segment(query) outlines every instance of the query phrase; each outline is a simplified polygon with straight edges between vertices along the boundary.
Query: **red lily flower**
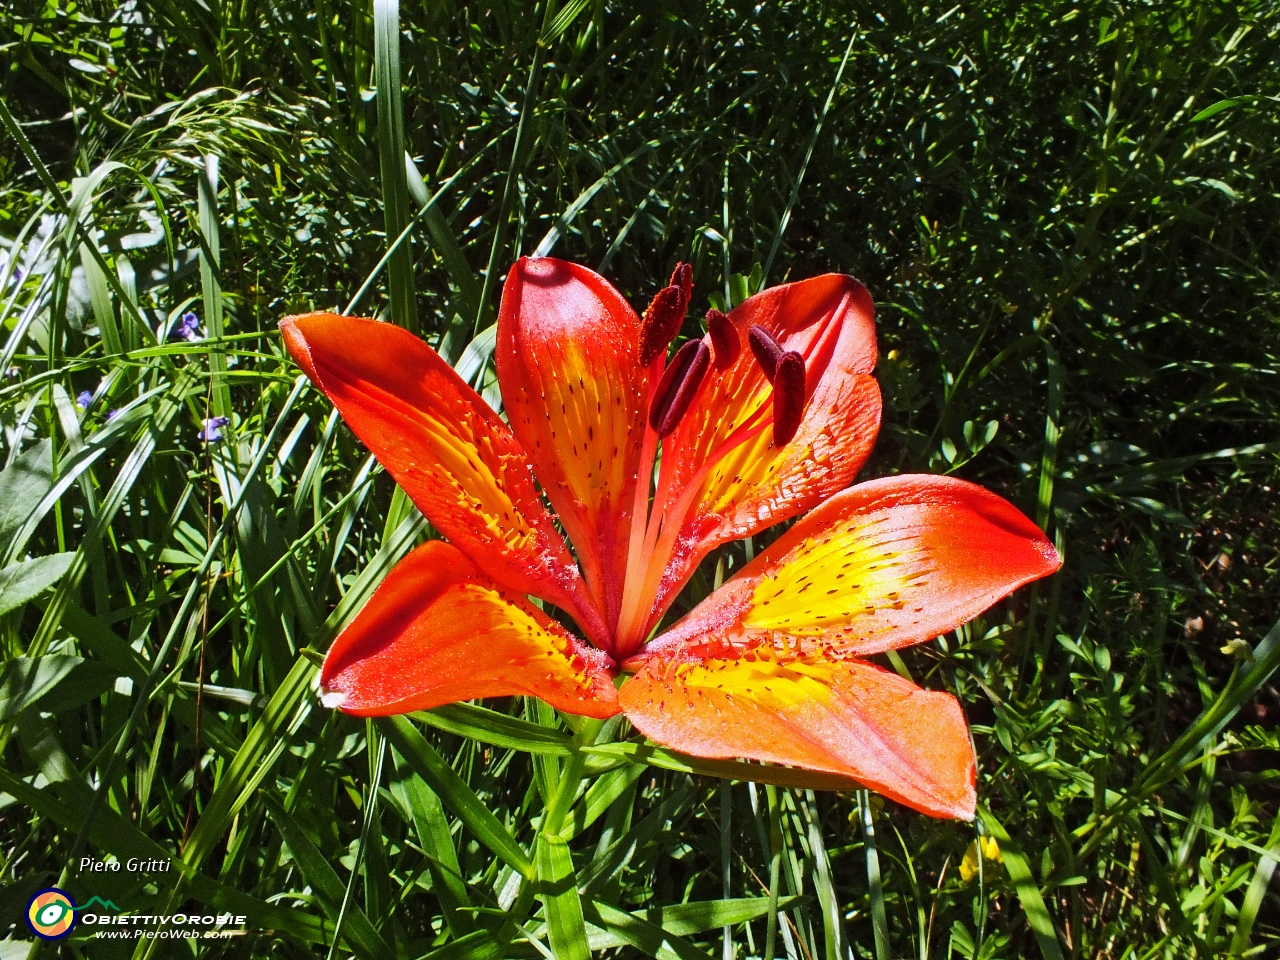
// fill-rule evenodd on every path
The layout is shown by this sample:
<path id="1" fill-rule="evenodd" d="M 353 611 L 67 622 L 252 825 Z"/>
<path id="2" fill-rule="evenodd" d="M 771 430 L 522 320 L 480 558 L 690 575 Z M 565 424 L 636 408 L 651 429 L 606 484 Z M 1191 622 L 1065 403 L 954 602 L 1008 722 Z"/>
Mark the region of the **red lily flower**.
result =
<path id="1" fill-rule="evenodd" d="M 288 350 L 439 532 L 449 539 L 420 545 L 395 567 L 327 654 L 320 681 L 344 711 L 362 716 L 404 713 L 477 697 L 531 694 L 566 712 L 605 719 L 622 711 L 646 737 L 696 757 L 749 758 L 841 775 L 933 816 L 973 817 L 976 770 L 965 719 L 955 697 L 921 689 L 863 659 L 872 654 L 928 640 L 961 625 L 1018 587 L 1057 570 L 1061 559 L 1039 529 L 1007 502 L 973 484 L 941 476 L 896 476 L 848 487 L 872 447 L 880 417 L 872 302 L 864 286 L 847 276 L 829 275 L 766 290 L 725 314 L 709 313 L 707 335 L 666 356 L 690 301 L 691 271 L 682 264 L 641 318 L 606 280 L 581 266 L 548 258 L 519 260 L 506 279 L 498 323 L 496 360 L 508 425 L 424 342 L 391 324 L 321 313 L 287 318 L 280 323 Z M 673 627 L 652 637 L 676 595 L 714 547 L 812 511 Z M 525 597 L 529 595 L 567 611 L 586 638 L 577 638 Z M 570 555 L 542 495 L 575 548 Z"/>

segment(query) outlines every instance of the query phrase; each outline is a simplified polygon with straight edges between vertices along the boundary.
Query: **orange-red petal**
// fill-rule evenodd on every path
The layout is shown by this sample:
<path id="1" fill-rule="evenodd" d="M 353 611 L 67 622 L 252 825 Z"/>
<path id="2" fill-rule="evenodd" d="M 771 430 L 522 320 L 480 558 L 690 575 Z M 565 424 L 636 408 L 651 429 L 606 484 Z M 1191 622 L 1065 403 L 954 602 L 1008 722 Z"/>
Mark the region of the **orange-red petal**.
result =
<path id="1" fill-rule="evenodd" d="M 350 428 L 361 439 L 429 520 L 450 541 L 504 587 L 540 597 L 571 612 L 593 640 L 603 641 L 603 627 L 573 562 L 537 492 L 527 458 L 503 421 L 426 343 L 398 326 L 370 320 L 320 313 L 286 318 L 280 323 L 285 343 L 299 365 L 336 405 Z"/>
<path id="2" fill-rule="evenodd" d="M 393 568 L 352 622 L 334 642 L 326 656 L 320 678 L 326 701 L 352 714 L 367 716 L 399 714 L 473 698 L 518 695 L 533 695 L 568 713 L 604 718 L 617 714 L 616 693 L 606 655 L 578 642 L 559 625 L 518 595 L 500 589 L 452 546 L 437 540 L 418 547 Z"/>
<path id="3" fill-rule="evenodd" d="M 511 428 L 533 462 L 533 469 L 574 546 L 588 584 L 609 625 L 616 623 L 623 586 L 640 448 L 645 428 L 650 369 L 640 363 L 640 317 L 607 281 L 587 268 L 550 258 L 524 259 L 513 265 L 506 279 L 499 316 L 496 356 L 500 385 Z"/>
<path id="4" fill-rule="evenodd" d="M 1020 586 L 1057 571 L 1062 559 L 1040 529 L 1008 502 L 975 484 L 945 476 L 901 475 L 859 484 L 839 494 L 808 515 L 669 631 L 650 645 L 650 650 L 683 649 L 706 655 L 765 644 L 775 649 L 863 656 L 931 639 L 966 622 Z"/>
<path id="5" fill-rule="evenodd" d="M 736 307 L 728 316 L 740 342 L 747 343 L 752 325 L 763 327 L 787 351 L 796 351 L 806 358 L 804 410 L 792 440 L 775 446 L 772 422 L 773 389 L 751 350 L 743 350 L 728 369 L 713 376 L 664 448 L 663 469 L 671 471 L 672 502 L 693 483 L 699 486 L 681 526 L 678 545 L 662 578 L 653 617 L 656 621 L 705 555 L 719 544 L 751 535 L 813 507 L 849 484 L 869 455 L 879 427 L 881 408 L 879 388 L 871 375 L 877 359 L 873 303 L 865 287 L 851 276 L 826 275 L 765 290 Z M 742 442 L 731 442 L 731 437 L 750 423 L 756 425 Z M 729 450 L 700 478 L 703 465 L 727 446 Z"/>
<path id="6" fill-rule="evenodd" d="M 958 701 L 947 694 L 923 690 L 901 677 L 859 660 L 835 661 L 815 657 L 785 658 L 761 649 L 735 659 L 686 660 L 654 658 L 620 688 L 619 704 L 630 721 L 650 739 L 679 751 L 703 758 L 748 758 L 847 776 L 913 809 L 938 817 L 972 819 L 975 805 L 975 765 L 966 723 Z"/>

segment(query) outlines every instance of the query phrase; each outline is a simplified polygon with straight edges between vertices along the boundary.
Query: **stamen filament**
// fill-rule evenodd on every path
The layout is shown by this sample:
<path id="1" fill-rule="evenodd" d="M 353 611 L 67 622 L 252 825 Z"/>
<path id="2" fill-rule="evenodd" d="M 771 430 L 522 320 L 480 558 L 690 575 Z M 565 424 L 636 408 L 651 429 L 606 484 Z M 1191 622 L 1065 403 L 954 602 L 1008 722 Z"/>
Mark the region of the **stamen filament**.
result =
<path id="1" fill-rule="evenodd" d="M 669 506 L 675 466 L 664 458 L 657 489 L 644 538 L 644 550 L 637 559 L 629 555 L 627 582 L 617 634 L 617 657 L 625 657 L 640 647 L 648 630 L 659 585 L 675 547 L 679 532 L 698 492 L 710 471 L 732 450 L 756 437 L 769 424 L 765 413 L 770 406 L 762 402 L 708 457 L 685 486 L 673 508 Z M 633 579 L 632 570 L 638 575 Z"/>
<path id="2" fill-rule="evenodd" d="M 649 518 L 649 499 L 651 490 L 653 469 L 659 437 L 646 419 L 634 490 L 633 505 L 629 535 L 627 561 L 624 576 L 623 595 L 619 612 L 619 621 L 615 626 L 615 640 L 622 635 L 621 630 L 629 620 L 629 611 L 634 604 L 629 599 L 639 587 L 636 582 L 642 579 L 639 569 Z M 661 361 L 656 358 L 650 369 L 647 403 L 652 404 L 655 396 Z"/>

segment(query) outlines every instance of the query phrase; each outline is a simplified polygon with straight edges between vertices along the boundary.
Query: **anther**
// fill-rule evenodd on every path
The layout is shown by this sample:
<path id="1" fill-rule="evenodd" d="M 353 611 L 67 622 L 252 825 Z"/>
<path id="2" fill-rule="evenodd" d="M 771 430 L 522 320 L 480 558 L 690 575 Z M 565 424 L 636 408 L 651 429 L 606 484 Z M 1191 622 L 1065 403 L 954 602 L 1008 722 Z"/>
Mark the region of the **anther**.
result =
<path id="1" fill-rule="evenodd" d="M 675 267 L 669 285 L 658 291 L 643 314 L 640 335 L 641 363 L 646 366 L 663 353 L 678 333 L 685 316 L 692 290 L 692 270 L 690 264 L 680 263 Z"/>
<path id="2" fill-rule="evenodd" d="M 676 265 L 669 281 L 669 285 L 678 286 L 681 290 L 686 308 L 691 299 L 692 285 L 692 268 L 690 264 L 681 262 Z"/>
<path id="3" fill-rule="evenodd" d="M 710 350 L 702 339 L 688 340 L 676 353 L 663 375 L 655 392 L 654 402 L 650 411 L 649 424 L 664 439 L 674 430 L 694 399 L 707 372 L 710 360 Z"/>
<path id="4" fill-rule="evenodd" d="M 774 378 L 776 369 L 784 353 L 783 349 L 777 340 L 763 327 L 754 323 L 749 329 L 748 340 L 751 349 L 757 361 L 768 379 L 772 382 Z"/>
<path id="5" fill-rule="evenodd" d="M 806 388 L 804 358 L 798 352 L 789 351 L 784 353 L 778 361 L 773 379 L 773 409 L 774 431 L 773 444 L 776 448 L 783 446 L 794 437 L 803 418 Z"/>
<path id="6" fill-rule="evenodd" d="M 741 350 L 741 344 L 736 330 L 727 316 L 719 310 L 711 309 L 705 314 L 705 321 L 714 352 L 714 358 L 717 369 L 724 371 L 737 360 Z"/>

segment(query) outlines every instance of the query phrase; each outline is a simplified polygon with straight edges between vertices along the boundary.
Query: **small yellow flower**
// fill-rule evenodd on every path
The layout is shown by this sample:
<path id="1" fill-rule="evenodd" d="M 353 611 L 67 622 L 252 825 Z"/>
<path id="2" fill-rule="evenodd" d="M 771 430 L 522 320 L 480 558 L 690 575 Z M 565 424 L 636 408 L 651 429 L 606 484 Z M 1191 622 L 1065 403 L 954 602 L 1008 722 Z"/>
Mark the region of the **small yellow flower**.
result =
<path id="1" fill-rule="evenodd" d="M 979 846 L 983 855 L 989 861 L 998 862 L 1002 860 L 997 841 L 992 837 L 983 837 L 973 841 L 967 850 L 960 864 L 959 871 L 962 880 L 967 883 L 972 881 L 978 874 Z"/>

